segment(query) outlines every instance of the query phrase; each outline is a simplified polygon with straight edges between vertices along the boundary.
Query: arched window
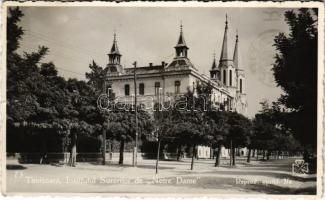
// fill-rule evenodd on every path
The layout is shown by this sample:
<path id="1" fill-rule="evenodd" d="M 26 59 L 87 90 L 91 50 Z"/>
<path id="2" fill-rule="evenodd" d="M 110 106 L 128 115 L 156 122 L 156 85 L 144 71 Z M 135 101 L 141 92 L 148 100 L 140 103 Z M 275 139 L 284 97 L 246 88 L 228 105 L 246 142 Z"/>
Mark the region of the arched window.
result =
<path id="1" fill-rule="evenodd" d="M 124 86 L 125 92 L 125 96 L 129 96 L 130 94 L 130 88 L 129 84 L 125 84 L 125 88 Z"/>
<path id="2" fill-rule="evenodd" d="M 180 81 L 175 81 L 175 92 L 176 94 L 180 93 Z"/>
<path id="3" fill-rule="evenodd" d="M 226 85 L 227 81 L 227 79 L 226 76 L 227 78 L 226 74 L 226 70 L 223 70 L 223 84 Z"/>
<path id="4" fill-rule="evenodd" d="M 242 93 L 242 79 L 240 79 L 240 93 Z"/>
<path id="5" fill-rule="evenodd" d="M 232 70 L 230 70 L 229 73 L 229 85 L 232 86 Z"/>
<path id="6" fill-rule="evenodd" d="M 144 83 L 140 83 L 139 86 L 139 93 L 140 95 L 144 95 Z"/>

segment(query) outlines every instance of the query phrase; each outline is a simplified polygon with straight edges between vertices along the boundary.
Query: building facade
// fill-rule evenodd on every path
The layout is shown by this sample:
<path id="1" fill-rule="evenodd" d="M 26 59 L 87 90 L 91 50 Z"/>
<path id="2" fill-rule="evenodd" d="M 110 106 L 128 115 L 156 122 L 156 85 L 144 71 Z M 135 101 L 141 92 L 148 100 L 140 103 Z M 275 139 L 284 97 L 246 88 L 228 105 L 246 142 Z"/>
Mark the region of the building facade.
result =
<path id="1" fill-rule="evenodd" d="M 179 37 L 175 47 L 175 56 L 169 63 L 163 62 L 157 65 L 151 63 L 147 66 L 143 66 L 134 68 L 134 66 L 128 68 L 121 65 L 121 59 L 122 55 L 119 51 L 115 33 L 112 47 L 108 55 L 109 59 L 107 66 L 107 75 L 105 85 L 105 89 L 110 96 L 114 96 L 116 100 L 129 104 L 133 104 L 134 100 L 135 90 L 134 78 L 136 77 L 136 92 L 138 104 L 143 104 L 148 107 L 153 107 L 153 104 L 158 101 L 158 96 L 171 99 L 179 95 L 184 94 L 189 90 L 195 91 L 196 83 L 208 83 L 213 87 L 211 98 L 215 105 L 225 110 L 237 112 L 245 115 L 247 107 L 245 84 L 245 73 L 242 65 L 240 65 L 238 53 L 239 49 L 239 38 L 237 33 L 236 35 L 233 55 L 228 55 L 228 21 L 226 17 L 224 34 L 219 62 L 214 58 L 211 65 L 209 76 L 200 74 L 198 70 L 200 66 L 195 66 L 191 63 L 189 53 L 189 48 L 186 44 L 182 26 L 181 24 Z"/>

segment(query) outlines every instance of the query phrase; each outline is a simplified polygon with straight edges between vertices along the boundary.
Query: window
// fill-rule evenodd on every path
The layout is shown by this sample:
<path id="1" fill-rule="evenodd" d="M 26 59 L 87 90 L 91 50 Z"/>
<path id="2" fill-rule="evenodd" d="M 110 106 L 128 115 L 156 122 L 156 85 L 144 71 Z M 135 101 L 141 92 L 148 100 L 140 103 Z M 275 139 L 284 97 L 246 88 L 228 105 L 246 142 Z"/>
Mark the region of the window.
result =
<path id="1" fill-rule="evenodd" d="M 223 83 L 225 86 L 227 82 L 226 79 L 227 81 L 226 74 L 226 70 L 224 70 L 223 73 Z"/>
<path id="2" fill-rule="evenodd" d="M 108 97 L 112 97 L 112 86 L 110 83 L 107 87 L 106 92 L 108 95 Z"/>
<path id="3" fill-rule="evenodd" d="M 140 83 L 139 86 L 139 95 L 144 95 L 144 83 Z"/>
<path id="4" fill-rule="evenodd" d="M 158 95 L 159 93 L 160 86 L 160 82 L 155 82 L 155 95 Z"/>
<path id="5" fill-rule="evenodd" d="M 175 92 L 176 94 L 180 93 L 180 81 L 175 81 Z"/>
<path id="6" fill-rule="evenodd" d="M 240 79 L 240 93 L 242 93 L 242 79 Z"/>
<path id="7" fill-rule="evenodd" d="M 229 73 L 229 85 L 232 86 L 232 70 L 230 70 Z"/>
<path id="8" fill-rule="evenodd" d="M 125 96 L 129 96 L 130 94 L 130 88 L 129 84 L 125 84 L 125 88 L 124 86 L 125 92 Z"/>

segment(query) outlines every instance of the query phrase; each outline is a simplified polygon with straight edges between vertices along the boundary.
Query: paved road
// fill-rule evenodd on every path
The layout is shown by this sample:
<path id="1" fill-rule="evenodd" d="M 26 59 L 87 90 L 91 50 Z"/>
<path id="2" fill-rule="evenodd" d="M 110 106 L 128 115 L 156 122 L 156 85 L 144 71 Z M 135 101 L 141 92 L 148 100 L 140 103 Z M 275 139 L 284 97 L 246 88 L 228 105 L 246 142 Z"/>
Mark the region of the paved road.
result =
<path id="1" fill-rule="evenodd" d="M 291 174 L 291 165 L 294 159 L 271 160 L 263 162 L 259 161 L 253 161 L 249 164 L 245 163 L 244 160 L 239 160 L 236 167 L 227 166 L 227 160 L 223 160 L 223 166 L 217 168 L 213 166 L 214 161 L 209 159 L 205 160 L 196 160 L 193 171 L 190 170 L 190 158 L 181 162 L 171 161 L 160 161 L 159 174 L 155 175 L 155 160 L 143 160 L 136 169 L 130 165 L 120 166 L 115 164 L 101 165 L 94 163 L 78 163 L 77 167 L 73 167 L 52 165 L 20 164 L 13 160 L 7 161 L 7 193 L 16 192 L 31 193 L 29 192 L 74 193 L 152 193 L 175 194 L 179 193 L 190 194 L 257 194 L 261 193 L 266 194 L 316 194 L 316 175 L 311 175 L 299 176 Z"/>

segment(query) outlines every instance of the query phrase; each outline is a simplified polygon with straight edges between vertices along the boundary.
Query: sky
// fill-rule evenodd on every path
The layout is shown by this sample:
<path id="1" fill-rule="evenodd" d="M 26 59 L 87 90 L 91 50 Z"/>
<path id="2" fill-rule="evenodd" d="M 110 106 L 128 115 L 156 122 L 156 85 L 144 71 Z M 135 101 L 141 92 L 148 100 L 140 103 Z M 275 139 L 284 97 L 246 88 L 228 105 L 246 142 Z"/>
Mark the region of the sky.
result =
<path id="1" fill-rule="evenodd" d="M 84 73 L 89 72 L 89 65 L 93 60 L 104 68 L 108 62 L 107 54 L 111 48 L 114 32 L 116 32 L 119 50 L 122 55 L 121 63 L 126 67 L 132 67 L 132 62 L 137 61 L 138 66 L 144 66 L 150 63 L 159 64 L 163 61 L 170 63 L 175 54 L 174 50 L 180 31 L 180 23 L 182 23 L 185 40 L 189 48 L 188 56 L 200 73 L 208 75 L 215 52 L 217 61 L 220 57 L 225 22 L 225 15 L 228 14 L 228 56 L 232 58 L 235 40 L 236 30 L 238 30 L 239 38 L 239 58 L 240 67 L 245 70 L 246 80 L 245 85 L 248 103 L 247 116 L 252 117 L 261 109 L 259 102 L 264 100 L 273 101 L 279 97 L 282 92 L 276 85 L 271 70 L 276 51 L 273 45 L 274 36 L 281 32 L 288 33 L 288 28 L 283 15 L 286 9 L 280 8 L 228 8 L 208 7 L 204 8 L 184 7 L 96 7 L 21 7 L 24 15 L 20 24 L 25 31 L 19 52 L 31 52 L 36 50 L 39 45 L 43 45 L 49 47 L 49 52 L 44 61 L 52 61 L 58 69 L 60 75 L 66 78 L 86 79 Z"/>

